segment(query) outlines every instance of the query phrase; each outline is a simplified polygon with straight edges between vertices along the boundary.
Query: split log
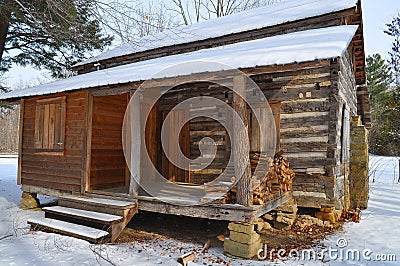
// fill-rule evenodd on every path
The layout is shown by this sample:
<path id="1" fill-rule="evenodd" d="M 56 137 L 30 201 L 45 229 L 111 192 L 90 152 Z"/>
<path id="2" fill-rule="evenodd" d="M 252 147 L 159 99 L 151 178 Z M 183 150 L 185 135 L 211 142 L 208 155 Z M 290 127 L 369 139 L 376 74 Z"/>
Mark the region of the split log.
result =
<path id="1" fill-rule="evenodd" d="M 283 156 L 283 151 L 279 151 L 274 157 L 274 159 L 268 158 L 257 153 L 252 153 L 250 156 L 251 169 L 253 176 L 252 180 L 253 192 L 253 205 L 263 205 L 265 202 L 270 201 L 280 196 L 285 192 L 292 190 L 292 183 L 295 176 L 294 171 L 290 169 L 290 165 L 286 157 Z M 235 192 L 231 191 L 228 197 L 228 201 L 231 203 L 235 203 Z M 257 168 L 257 174 L 262 176 L 255 176 L 255 171 Z"/>
<path id="2" fill-rule="evenodd" d="M 185 266 L 189 263 L 187 262 L 193 262 L 196 258 L 194 253 L 192 252 L 190 253 L 184 254 L 184 255 L 179 258 L 178 257 L 178 262 L 181 264 Z"/>

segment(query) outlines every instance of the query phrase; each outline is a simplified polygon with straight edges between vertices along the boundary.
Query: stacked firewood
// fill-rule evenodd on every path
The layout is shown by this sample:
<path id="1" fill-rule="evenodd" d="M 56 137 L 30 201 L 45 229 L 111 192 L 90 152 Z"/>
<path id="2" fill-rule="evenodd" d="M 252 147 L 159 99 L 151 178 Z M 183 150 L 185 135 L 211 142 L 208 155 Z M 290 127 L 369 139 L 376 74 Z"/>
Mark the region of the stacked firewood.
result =
<path id="1" fill-rule="evenodd" d="M 287 160 L 283 155 L 283 151 L 279 151 L 274 157 L 273 159 L 259 153 L 251 153 L 250 157 L 251 171 L 253 176 L 252 180 L 253 196 L 253 205 L 263 205 L 265 202 L 270 201 L 282 195 L 284 192 L 291 191 L 292 187 L 292 181 L 296 174 L 289 167 Z M 211 201 L 214 203 L 226 204 L 227 203 L 236 203 L 236 187 L 229 189 L 235 181 L 233 176 L 230 182 L 219 182 L 215 183 L 211 182 L 203 185 L 206 193 L 206 195 L 202 201 L 207 202 Z M 227 194 L 224 193 L 229 190 Z"/>
<path id="2" fill-rule="evenodd" d="M 292 190 L 292 182 L 295 175 L 294 171 L 289 168 L 289 163 L 283 155 L 283 151 L 280 151 L 275 155 L 273 160 L 269 160 L 266 158 L 262 158 L 259 153 L 253 153 L 251 156 L 251 160 L 252 172 L 257 168 L 257 172 L 255 174 L 255 178 L 253 178 L 253 204 L 258 205 L 264 204 L 264 202 L 272 200 L 277 197 L 281 196 L 285 192 Z M 265 167 L 266 171 L 262 171 Z M 263 174 L 264 172 L 264 176 L 259 176 Z M 267 163 L 270 164 L 266 167 Z"/>

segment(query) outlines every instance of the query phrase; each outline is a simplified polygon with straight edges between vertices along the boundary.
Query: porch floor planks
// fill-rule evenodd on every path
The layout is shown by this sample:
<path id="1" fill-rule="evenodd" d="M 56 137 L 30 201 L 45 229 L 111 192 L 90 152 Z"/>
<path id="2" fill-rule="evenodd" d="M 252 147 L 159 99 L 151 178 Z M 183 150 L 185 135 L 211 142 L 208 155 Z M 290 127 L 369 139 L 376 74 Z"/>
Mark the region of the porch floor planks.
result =
<path id="1" fill-rule="evenodd" d="M 180 199 L 174 198 L 157 198 L 146 196 L 138 196 L 138 206 L 139 210 L 166 214 L 179 215 L 191 217 L 200 218 L 241 222 L 251 222 L 266 213 L 274 209 L 292 199 L 292 191 L 285 193 L 279 197 L 267 202 L 263 205 L 254 205 L 247 207 L 237 204 L 224 204 L 202 203 L 193 204 L 194 202 L 189 199 L 186 201 L 181 198 Z"/>
<path id="2" fill-rule="evenodd" d="M 133 207 L 136 203 L 134 202 L 117 200 L 102 198 L 90 198 L 84 197 L 68 196 L 64 196 L 60 198 L 81 203 L 86 203 L 94 205 L 103 206 L 122 208 L 123 209 Z"/>

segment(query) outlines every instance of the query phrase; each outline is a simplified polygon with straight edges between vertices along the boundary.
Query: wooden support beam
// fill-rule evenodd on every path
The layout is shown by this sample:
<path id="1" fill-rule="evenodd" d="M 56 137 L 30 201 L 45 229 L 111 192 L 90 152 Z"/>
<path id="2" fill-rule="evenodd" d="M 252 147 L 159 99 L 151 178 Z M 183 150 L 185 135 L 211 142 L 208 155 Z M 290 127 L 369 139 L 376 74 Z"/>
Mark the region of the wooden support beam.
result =
<path id="1" fill-rule="evenodd" d="M 186 204 L 182 205 L 182 201 L 168 203 L 155 198 L 143 196 L 138 196 L 138 210 L 144 211 L 175 215 L 199 218 L 240 222 L 252 222 L 263 215 L 292 199 L 292 192 L 287 192 L 279 197 L 262 205 L 255 205 L 246 207 L 235 204 L 208 204 L 196 205 Z"/>
<path id="2" fill-rule="evenodd" d="M 141 175 L 141 165 L 142 139 L 141 141 L 142 132 L 140 94 L 141 93 L 135 93 L 131 95 L 131 100 L 128 106 L 128 126 L 129 132 L 127 138 L 129 144 L 124 148 L 128 149 L 127 154 L 127 161 L 130 165 L 130 170 L 131 174 L 129 192 L 133 197 L 137 197 L 139 192 L 139 182 Z"/>
<path id="3" fill-rule="evenodd" d="M 140 196 L 138 199 L 138 206 L 139 210 L 159 213 L 168 214 L 191 217 L 218 220 L 233 221 L 244 222 L 252 216 L 252 214 L 260 208 L 260 206 L 248 207 L 241 206 L 236 204 L 208 204 L 196 205 L 186 204 L 182 205 L 182 202 L 172 203 L 168 203 L 151 197 Z"/>
<path id="4" fill-rule="evenodd" d="M 250 206 L 252 202 L 251 171 L 250 166 L 249 153 L 250 149 L 249 145 L 248 128 L 248 114 L 247 105 L 245 101 L 246 78 L 245 76 L 233 77 L 234 94 L 232 106 L 237 115 L 233 117 L 233 149 L 232 149 L 234 161 L 235 177 L 239 179 L 237 186 L 237 203 L 246 206 Z"/>
<path id="5" fill-rule="evenodd" d="M 19 125 L 19 137 L 18 156 L 18 171 L 17 184 L 20 185 L 21 185 L 22 175 L 22 157 L 23 147 L 22 149 L 23 143 L 23 132 L 25 104 L 25 100 L 21 98 L 20 105 Z"/>
<path id="6" fill-rule="evenodd" d="M 85 144 L 85 149 L 83 149 L 83 159 L 84 165 L 83 163 L 84 171 L 81 187 L 81 193 L 85 193 L 85 192 L 90 190 L 90 182 L 91 162 L 92 138 L 93 104 L 93 96 L 90 90 L 87 93 L 87 111 L 85 121 L 86 122 L 85 126 L 86 128 L 83 140 Z"/>

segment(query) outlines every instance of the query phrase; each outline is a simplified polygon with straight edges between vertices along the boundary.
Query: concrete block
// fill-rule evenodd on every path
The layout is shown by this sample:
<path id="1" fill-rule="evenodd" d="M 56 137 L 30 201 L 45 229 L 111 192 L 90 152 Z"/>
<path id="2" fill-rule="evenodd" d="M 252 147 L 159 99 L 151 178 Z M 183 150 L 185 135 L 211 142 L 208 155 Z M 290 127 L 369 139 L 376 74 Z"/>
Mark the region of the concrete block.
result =
<path id="1" fill-rule="evenodd" d="M 270 223 L 268 222 L 264 222 L 263 228 L 264 230 L 268 230 L 272 229 L 272 227 Z"/>
<path id="2" fill-rule="evenodd" d="M 234 256 L 243 258 L 248 259 L 250 259 L 256 256 L 258 252 L 262 247 L 262 245 L 261 241 L 255 242 L 251 244 L 245 244 L 236 242 L 230 239 L 225 239 L 224 244 L 224 251 Z"/>
<path id="3" fill-rule="evenodd" d="M 332 207 L 323 206 L 320 208 L 320 212 L 328 213 L 332 213 L 335 209 L 336 208 L 332 206 Z"/>
<path id="4" fill-rule="evenodd" d="M 364 144 L 351 144 L 350 146 L 350 150 L 361 150 L 368 149 L 368 146 L 365 142 Z"/>
<path id="5" fill-rule="evenodd" d="M 38 199 L 36 194 L 32 194 L 27 192 L 23 192 L 22 195 L 20 203 L 20 208 L 24 210 L 30 209 L 34 209 L 39 207 L 40 203 Z"/>
<path id="6" fill-rule="evenodd" d="M 317 218 L 323 221 L 328 221 L 332 224 L 335 224 L 337 221 L 335 214 L 333 213 L 317 212 L 316 215 Z"/>
<path id="7" fill-rule="evenodd" d="M 254 232 L 250 234 L 246 234 L 233 231 L 230 231 L 230 233 L 229 238 L 234 241 L 237 242 L 245 244 L 252 244 L 252 243 L 260 241 L 260 236 L 258 233 Z"/>
<path id="8" fill-rule="evenodd" d="M 276 221 L 275 220 L 273 226 L 275 229 L 282 230 L 288 230 L 291 228 L 291 224 L 290 226 L 289 224 Z"/>
<path id="9" fill-rule="evenodd" d="M 297 213 L 298 207 L 297 209 L 297 204 L 284 204 L 280 206 L 275 209 L 277 211 L 279 211 L 289 213 Z M 311 192 L 313 192 L 312 190 Z"/>
<path id="10" fill-rule="evenodd" d="M 277 218 L 280 217 L 282 217 L 290 219 L 295 219 L 296 217 L 296 213 L 290 213 L 278 212 L 277 214 Z"/>
<path id="11" fill-rule="evenodd" d="M 291 226 L 294 222 L 295 218 L 290 218 L 282 216 L 277 216 L 276 222 L 288 225 L 289 226 Z"/>
<path id="12" fill-rule="evenodd" d="M 246 234 L 250 234 L 254 233 L 256 228 L 255 229 L 255 224 L 246 223 L 242 223 L 233 222 L 229 223 L 228 228 L 231 232 L 232 231 L 238 232 Z"/>
<path id="13" fill-rule="evenodd" d="M 255 231 L 258 232 L 259 232 L 263 229 L 264 225 L 264 220 L 262 218 L 258 218 L 255 222 L 252 223 L 255 225 Z"/>
<path id="14" fill-rule="evenodd" d="M 265 214 L 261 217 L 265 220 L 268 221 L 273 221 L 274 219 L 274 218 L 272 214 L 267 214 L 269 213 Z"/>

